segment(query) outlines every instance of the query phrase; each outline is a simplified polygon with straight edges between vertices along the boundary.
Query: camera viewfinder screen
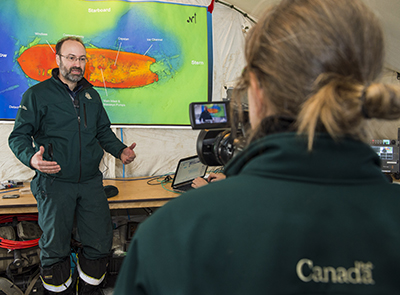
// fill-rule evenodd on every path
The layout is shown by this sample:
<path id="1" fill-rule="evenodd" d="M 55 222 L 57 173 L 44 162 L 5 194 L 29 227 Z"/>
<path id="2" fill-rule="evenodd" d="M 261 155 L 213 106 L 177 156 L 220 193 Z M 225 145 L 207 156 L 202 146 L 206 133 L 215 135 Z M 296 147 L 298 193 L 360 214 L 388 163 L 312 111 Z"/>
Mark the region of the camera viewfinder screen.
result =
<path id="1" fill-rule="evenodd" d="M 227 111 L 226 106 L 227 105 L 223 104 L 213 103 L 215 104 L 198 104 L 194 106 L 195 123 L 200 125 L 203 124 L 212 124 L 227 123 Z"/>

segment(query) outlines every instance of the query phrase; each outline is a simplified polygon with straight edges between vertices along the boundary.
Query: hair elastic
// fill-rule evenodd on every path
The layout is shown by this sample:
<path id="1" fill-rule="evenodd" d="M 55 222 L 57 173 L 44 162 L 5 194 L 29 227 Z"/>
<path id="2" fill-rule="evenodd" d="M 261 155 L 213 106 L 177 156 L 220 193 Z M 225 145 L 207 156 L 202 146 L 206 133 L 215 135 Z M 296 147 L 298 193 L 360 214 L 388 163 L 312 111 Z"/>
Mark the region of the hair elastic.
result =
<path id="1" fill-rule="evenodd" d="M 368 113 L 365 106 L 366 94 L 366 92 L 368 88 L 370 85 L 370 83 L 369 83 L 365 85 L 362 91 L 362 93 L 360 99 L 362 104 L 361 108 L 361 112 L 364 118 L 369 119 L 371 118 Z"/>

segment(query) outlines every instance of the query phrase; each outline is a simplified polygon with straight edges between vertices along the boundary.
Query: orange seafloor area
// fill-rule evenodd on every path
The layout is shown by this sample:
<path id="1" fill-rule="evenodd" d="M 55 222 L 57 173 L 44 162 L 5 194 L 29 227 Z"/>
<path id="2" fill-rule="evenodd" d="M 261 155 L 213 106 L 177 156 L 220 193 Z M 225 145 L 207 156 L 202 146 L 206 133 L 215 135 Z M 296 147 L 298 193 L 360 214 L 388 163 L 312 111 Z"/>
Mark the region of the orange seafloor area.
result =
<path id="1" fill-rule="evenodd" d="M 85 68 L 85 78 L 92 84 L 97 87 L 118 88 L 132 88 L 145 86 L 158 81 L 158 76 L 150 70 L 150 65 L 156 62 L 154 58 L 144 55 L 128 52 L 105 49 L 99 49 L 87 48 L 87 53 L 88 61 Z M 17 59 L 19 64 L 26 75 L 31 78 L 38 81 L 43 81 L 51 77 L 51 73 L 52 69 L 58 67 L 55 60 L 55 45 L 50 45 L 42 44 L 33 46 L 23 52 Z"/>

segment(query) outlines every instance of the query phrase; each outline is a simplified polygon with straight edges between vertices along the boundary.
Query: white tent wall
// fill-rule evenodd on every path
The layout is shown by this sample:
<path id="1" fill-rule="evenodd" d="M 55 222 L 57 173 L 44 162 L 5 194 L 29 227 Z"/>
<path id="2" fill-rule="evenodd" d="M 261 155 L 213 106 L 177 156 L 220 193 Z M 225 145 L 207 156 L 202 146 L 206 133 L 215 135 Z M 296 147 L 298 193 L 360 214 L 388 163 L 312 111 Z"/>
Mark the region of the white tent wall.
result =
<path id="1" fill-rule="evenodd" d="M 133 141 L 137 143 L 135 150 L 137 154 L 137 158 L 132 164 L 124 166 L 107 153 L 100 165 L 100 169 L 106 178 L 160 175 L 173 172 L 179 158 L 196 154 L 196 144 L 198 132 L 189 128 L 148 128 L 130 127 L 128 128 L 112 128 L 118 136 L 129 146 Z M 232 86 L 235 80 L 240 74 L 244 64 L 243 50 L 246 27 L 250 27 L 253 23 L 236 10 L 216 1 L 212 15 L 213 21 L 213 101 L 220 100 L 225 96 L 224 86 Z M 400 62 L 397 57 L 400 50 L 400 32 L 397 25 L 400 13 L 400 2 L 396 0 L 363 0 L 374 9 L 381 20 L 385 31 L 387 47 L 386 65 L 388 70 L 384 73 L 382 80 L 387 83 L 399 83 L 396 72 L 400 72 Z M 33 171 L 19 162 L 8 147 L 8 137 L 13 127 L 13 122 L 2 122 L 0 126 L 0 181 L 11 180 L 29 181 L 35 175 Z M 268 4 L 278 2 L 278 0 L 231 0 L 221 2 L 233 4 L 235 8 L 248 13 L 252 18 L 257 19 Z M 393 121 L 384 123 L 373 119 L 370 124 L 371 138 L 397 138 L 397 129 L 400 125 L 400 121 Z M 212 0 L 177 0 L 169 2 L 208 6 Z"/>

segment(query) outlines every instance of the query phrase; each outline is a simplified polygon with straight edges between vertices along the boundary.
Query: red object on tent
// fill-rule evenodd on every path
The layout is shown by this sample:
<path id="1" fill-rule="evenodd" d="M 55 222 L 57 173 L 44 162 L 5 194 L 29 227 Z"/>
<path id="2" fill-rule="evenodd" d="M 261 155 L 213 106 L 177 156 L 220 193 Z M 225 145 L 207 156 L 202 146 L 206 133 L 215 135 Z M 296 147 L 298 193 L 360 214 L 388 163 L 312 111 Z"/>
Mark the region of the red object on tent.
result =
<path id="1" fill-rule="evenodd" d="M 212 13 L 214 8 L 214 4 L 215 0 L 212 0 L 210 5 L 208 7 L 207 11 L 211 13 Z"/>

